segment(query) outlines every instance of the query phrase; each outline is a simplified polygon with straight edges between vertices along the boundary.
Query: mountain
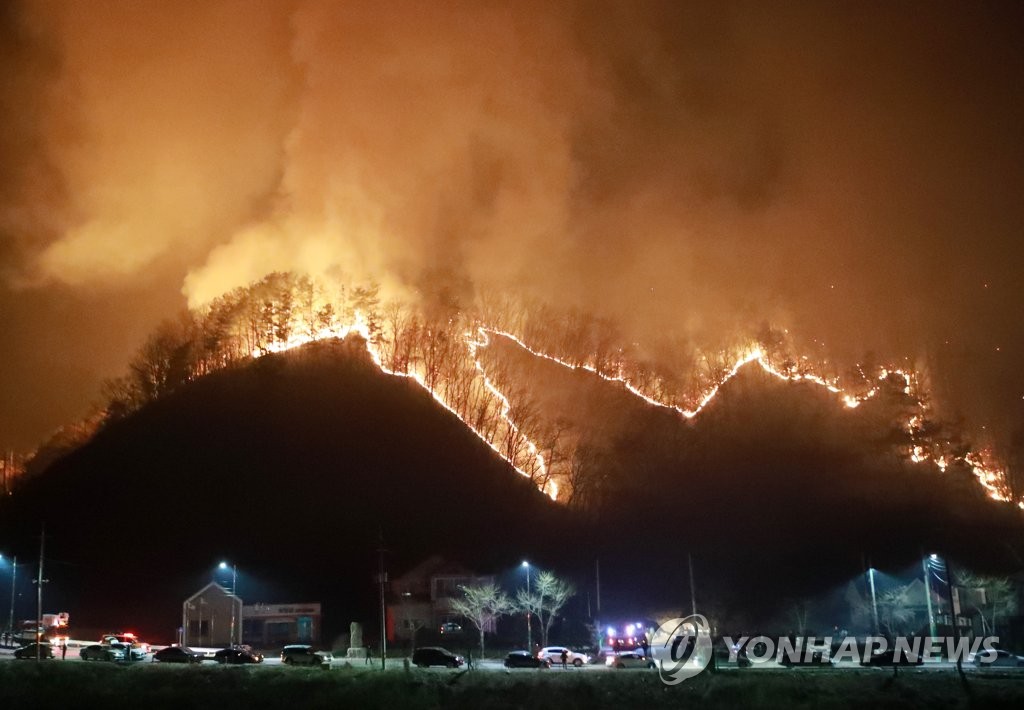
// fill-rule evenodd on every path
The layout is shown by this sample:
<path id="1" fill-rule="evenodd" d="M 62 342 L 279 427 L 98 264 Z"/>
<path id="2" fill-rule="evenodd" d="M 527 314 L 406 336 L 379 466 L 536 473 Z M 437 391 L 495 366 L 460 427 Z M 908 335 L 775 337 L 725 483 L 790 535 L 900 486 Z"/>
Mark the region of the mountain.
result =
<path id="1" fill-rule="evenodd" d="M 900 383 L 880 388 L 878 395 L 854 409 L 845 408 L 835 394 L 810 382 L 783 382 L 751 362 L 725 383 L 703 411 L 691 419 L 639 399 L 620 384 L 530 354 L 508 339 L 497 337 L 487 355 L 492 366 L 499 363 L 512 381 L 531 383 L 525 391 L 536 419 L 556 421 L 577 434 L 576 452 L 592 514 L 606 532 L 596 538 L 594 554 L 617 563 L 614 568 L 602 562 L 602 579 L 633 579 L 645 590 L 666 589 L 664 604 L 689 600 L 688 554 L 692 556 L 706 596 L 730 599 L 755 615 L 768 613 L 785 598 L 813 595 L 861 576 L 867 561 L 885 570 L 919 569 L 921 551 L 940 551 L 972 569 L 1004 571 L 1024 567 L 1024 530 L 1018 508 L 987 498 L 969 467 L 958 463 L 941 472 L 933 463 L 913 463 L 907 454 L 908 433 L 901 425 L 911 404 Z M 620 593 L 623 605 L 634 592 L 627 588 Z"/>
<path id="2" fill-rule="evenodd" d="M 45 520 L 48 564 L 47 607 L 64 604 L 78 626 L 129 623 L 149 629 L 160 638 L 170 637 L 184 597 L 210 580 L 215 564 L 223 558 L 237 564 L 246 601 L 323 601 L 337 628 L 372 614 L 379 533 L 383 533 L 388 567 L 397 570 L 435 552 L 484 570 L 516 563 L 526 551 L 518 531 L 528 525 L 570 531 L 565 512 L 540 493 L 413 381 L 383 374 L 369 359 L 359 337 L 352 338 L 326 341 L 210 374 L 105 427 L 91 441 L 21 487 L 0 509 L 0 533 L 5 541 L 18 541 L 23 560 L 32 554 L 40 522 Z"/>
<path id="3" fill-rule="evenodd" d="M 383 374 L 356 335 L 234 365 L 191 382 L 102 429 L 91 441 L 27 482 L 0 509 L 0 535 L 25 559 L 32 555 L 41 520 L 47 525 L 47 607 L 70 611 L 77 626 L 130 624 L 158 639 L 171 640 L 183 598 L 210 580 L 221 558 L 238 565 L 240 594 L 248 601 L 323 601 L 330 631 L 342 631 L 349 621 L 374 619 L 378 538 L 383 533 L 387 568 L 397 572 L 435 553 L 520 585 L 513 572 L 523 557 L 575 580 L 579 592 L 569 612 L 583 617 L 598 612 L 597 563 L 602 615 L 630 614 L 636 609 L 688 607 L 692 559 L 699 603 L 731 619 L 767 619 L 790 599 L 815 595 L 863 577 L 866 560 L 883 570 L 914 569 L 924 551 L 938 551 L 978 571 L 1020 568 L 1024 539 L 1018 511 L 984 498 L 969 469 L 911 463 L 900 451 L 905 436 L 894 423 L 905 404 L 897 387 L 849 411 L 821 386 L 781 381 L 750 365 L 726 382 L 704 412 L 690 420 L 637 398 L 616 383 L 530 355 L 505 339 L 487 348 L 486 362 L 501 361 L 506 376 L 526 385 L 538 420 L 561 421 L 576 434 L 587 504 L 570 506 L 552 503 L 415 382 Z M 32 587 L 23 574 L 19 609 L 31 610 Z"/>

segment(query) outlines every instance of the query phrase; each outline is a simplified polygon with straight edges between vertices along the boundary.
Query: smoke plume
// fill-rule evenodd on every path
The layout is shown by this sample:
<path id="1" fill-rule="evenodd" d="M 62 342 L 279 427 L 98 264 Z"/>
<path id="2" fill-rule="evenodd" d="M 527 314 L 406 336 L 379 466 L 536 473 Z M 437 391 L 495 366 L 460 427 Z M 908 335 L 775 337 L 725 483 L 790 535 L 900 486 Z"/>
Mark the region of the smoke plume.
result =
<path id="1" fill-rule="evenodd" d="M 788 330 L 815 357 L 848 367 L 867 354 L 926 370 L 943 407 L 1006 442 L 1024 427 L 1020 274 L 1024 148 L 1024 53 L 1016 35 L 1021 9 L 1011 4 L 904 3 L 888 6 L 829 3 L 414 2 L 240 1 L 120 2 L 8 2 L 0 12 L 3 130 L 0 136 L 0 268 L 5 277 L 1 311 L 13 323 L 1 354 L 11 366 L 0 385 L 56 413 L 58 398 L 72 413 L 83 404 L 33 375 L 41 334 L 65 321 L 87 321 L 79 337 L 62 342 L 91 382 L 112 373 L 145 331 L 186 303 L 195 306 L 277 269 L 379 281 L 389 294 L 423 295 L 431 279 L 448 278 L 467 294 L 494 290 L 614 318 L 625 339 L 652 353 L 685 342 L 712 349 L 768 324 Z M 19 445 L 40 434 L 38 421 L 28 430 L 13 409 L 3 411 L 2 436 Z"/>

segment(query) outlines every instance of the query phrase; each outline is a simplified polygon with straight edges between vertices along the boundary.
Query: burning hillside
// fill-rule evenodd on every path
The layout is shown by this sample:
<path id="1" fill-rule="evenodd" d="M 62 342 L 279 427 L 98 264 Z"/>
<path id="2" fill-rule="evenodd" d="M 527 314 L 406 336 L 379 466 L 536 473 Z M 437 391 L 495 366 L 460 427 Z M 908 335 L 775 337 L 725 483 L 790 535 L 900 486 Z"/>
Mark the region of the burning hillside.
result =
<path id="1" fill-rule="evenodd" d="M 717 589 L 741 588 L 746 574 L 768 574 L 775 565 L 791 570 L 786 580 L 772 581 L 782 595 L 798 587 L 815 588 L 845 575 L 866 548 L 902 561 L 924 544 L 964 550 L 980 561 L 988 550 L 964 530 L 1003 535 L 1015 529 L 1016 509 L 992 505 L 965 463 L 951 463 L 944 473 L 907 455 L 911 434 L 901 423 L 919 405 L 900 379 L 888 378 L 856 408 L 845 407 L 839 394 L 810 379 L 790 381 L 751 361 L 734 369 L 697 416 L 687 418 L 670 407 L 652 405 L 620 383 L 530 352 L 505 335 L 464 329 L 466 316 L 454 314 L 447 329 L 432 327 L 422 312 L 376 305 L 372 286 L 337 291 L 330 301 L 297 297 L 324 288 L 302 278 L 276 274 L 159 330 L 135 359 L 127 376 L 112 385 L 108 419 L 92 439 L 36 477 L 4 504 L 3 525 L 29 530 L 53 499 L 73 501 L 74 509 L 141 508 L 154 526 L 207 526 L 213 521 L 299 521 L 283 530 L 231 543 L 284 577 L 322 585 L 324 559 L 341 568 L 359 568 L 380 527 L 407 557 L 448 549 L 459 555 L 514 559 L 522 537 L 495 531 L 545 532 L 558 542 L 549 554 L 566 565 L 590 567 L 578 552 L 584 548 L 621 574 L 621 593 L 651 565 L 671 570 L 660 593 L 671 597 L 681 548 L 694 552 Z M 185 568 L 202 566 L 202 559 L 182 560 L 176 538 L 159 535 L 118 545 L 117 559 L 130 566 L 143 556 Z M 77 549 L 73 515 L 46 528 L 91 572 L 108 569 L 110 551 Z M 826 543 L 835 563 L 808 567 L 805 561 Z M 89 528 L 94 535 L 116 537 L 117 517 Z M 346 545 L 320 544 L 324 525 Z M 536 490 L 555 491 L 564 507 L 555 507 Z M 396 339 L 388 320 L 405 322 Z M 511 455 L 524 463 L 517 470 L 505 464 Z M 653 547 L 638 558 L 637 542 Z"/>
<path id="2" fill-rule="evenodd" d="M 495 342 L 513 343 L 528 355 L 570 370 L 586 372 L 630 394 L 638 403 L 664 409 L 684 420 L 698 419 L 712 404 L 725 383 L 753 366 L 779 382 L 802 384 L 823 391 L 838 408 L 855 411 L 879 399 L 887 400 L 882 428 L 900 432 L 889 441 L 894 454 L 939 473 L 950 467 L 967 468 L 991 498 L 1006 502 L 1014 496 L 1009 478 L 986 451 L 975 451 L 958 439 L 958 433 L 935 419 L 916 374 L 888 366 L 856 367 L 845 378 L 819 373 L 810 360 L 792 355 L 782 334 L 768 330 L 759 340 L 725 354 L 694 353 L 678 373 L 635 359 L 608 323 L 575 315 L 561 320 L 549 311 L 513 307 L 508 301 L 464 305 L 453 300 L 429 310 L 395 300 L 381 303 L 376 286 L 331 285 L 302 276 L 274 274 L 244 289 L 239 289 L 158 329 L 133 362 L 128 375 L 108 385 L 110 416 L 118 417 L 204 374 L 266 354 L 286 351 L 310 343 L 358 333 L 365 341 L 371 358 L 384 373 L 414 380 L 524 476 L 553 498 L 574 499 L 573 484 L 587 465 L 577 449 L 581 440 L 594 441 L 589 432 L 602 430 L 601 421 L 579 421 L 567 428 L 557 416 L 546 416 L 534 404 L 543 395 L 532 378 L 511 368 L 507 359 L 491 356 Z"/>
<path id="3" fill-rule="evenodd" d="M 1024 379 L 1019 272 L 1022 146 L 1008 127 L 1023 123 L 1017 5 L 957 4 L 930 8 L 930 23 L 907 6 L 723 7 L 720 3 L 512 2 L 365 2 L 211 0 L 206 3 L 14 0 L 0 12 L 0 108 L 8 119 L 0 143 L 0 306 L 6 333 L 0 341 L 1 448 L 25 449 L 84 410 L 102 380 L 114 374 L 150 329 L 188 304 L 197 309 L 272 272 L 293 272 L 354 283 L 379 280 L 382 300 L 400 299 L 437 328 L 445 294 L 476 315 L 459 315 L 458 345 L 480 325 L 513 334 L 533 349 L 623 380 L 648 399 L 692 412 L 732 366 L 760 347 L 764 363 L 785 377 L 814 375 L 857 401 L 877 384 L 882 368 L 911 375 L 911 388 L 932 393 L 921 422 L 960 418 L 969 438 L 1015 464 L 1024 440 Z M 922 436 L 919 457 L 948 464 L 956 454 Z M 988 457 L 971 458 L 994 495 L 1006 496 Z M 786 332 L 794 358 L 776 351 L 771 328 L 759 334 L 761 322 Z M 488 294 L 508 294 L 514 313 L 501 308 Z"/>

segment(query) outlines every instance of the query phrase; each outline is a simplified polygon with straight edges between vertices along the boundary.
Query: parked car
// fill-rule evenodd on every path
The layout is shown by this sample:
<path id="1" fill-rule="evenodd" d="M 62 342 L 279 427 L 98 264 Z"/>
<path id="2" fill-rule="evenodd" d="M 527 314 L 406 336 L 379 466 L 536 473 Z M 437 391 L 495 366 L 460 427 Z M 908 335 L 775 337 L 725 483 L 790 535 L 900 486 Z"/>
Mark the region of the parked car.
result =
<path id="1" fill-rule="evenodd" d="M 235 664 L 262 663 L 264 659 L 262 654 L 255 651 L 250 647 L 246 646 L 236 646 L 218 650 L 214 655 L 214 660 L 219 663 L 226 664 Z"/>
<path id="2" fill-rule="evenodd" d="M 150 648 L 149 644 L 140 642 L 133 634 L 108 634 L 101 637 L 99 644 L 106 647 L 122 649 L 126 656 L 124 656 L 132 661 L 140 661 L 144 660 L 149 656 Z"/>
<path id="3" fill-rule="evenodd" d="M 1024 658 L 1001 649 L 995 649 L 992 651 L 979 651 L 973 655 L 973 664 L 980 668 L 999 667 L 1024 667 Z"/>
<path id="4" fill-rule="evenodd" d="M 151 652 L 150 644 L 142 641 L 133 633 L 129 632 L 118 632 L 120 633 L 105 634 L 100 641 L 101 644 L 128 644 L 137 650 L 133 657 L 138 655 L 139 648 L 144 656 Z"/>
<path id="5" fill-rule="evenodd" d="M 646 655 L 641 651 L 623 651 L 616 654 L 611 654 L 607 656 L 605 662 L 606 666 L 618 669 L 641 668 L 657 668 L 656 664 L 654 660 Z"/>
<path id="6" fill-rule="evenodd" d="M 113 645 L 93 644 L 80 649 L 80 660 L 89 661 L 105 661 L 109 662 L 122 661 L 125 659 L 126 648 L 120 645 L 115 646 Z"/>
<path id="7" fill-rule="evenodd" d="M 799 655 L 792 658 L 787 654 L 783 653 L 779 655 L 777 659 L 779 664 L 785 667 L 812 666 L 832 667 L 833 663 L 829 655 L 829 651 L 816 648 L 812 648 L 809 653 L 806 649 L 801 649 Z"/>
<path id="8" fill-rule="evenodd" d="M 791 640 L 791 645 L 787 646 L 781 643 L 776 653 L 776 660 L 782 667 L 829 667 L 833 665 L 831 658 L 832 654 L 832 646 L 822 641 L 817 641 L 813 638 L 797 638 Z"/>
<path id="9" fill-rule="evenodd" d="M 735 655 L 735 660 L 737 668 L 750 668 L 754 666 L 762 666 L 766 665 L 773 666 L 778 657 L 769 657 L 770 649 L 762 640 L 750 639 L 745 639 L 742 644 L 733 644 L 732 651 Z M 757 660 L 752 660 L 751 656 Z"/>
<path id="10" fill-rule="evenodd" d="M 535 657 L 529 651 L 513 651 L 508 654 L 504 661 L 504 667 L 509 668 L 551 668 L 551 663 L 549 660 Z"/>
<path id="11" fill-rule="evenodd" d="M 587 654 L 571 650 L 566 647 L 556 646 L 549 646 L 541 649 L 538 653 L 538 658 L 547 659 L 553 665 L 560 665 L 562 662 L 562 654 L 564 650 L 567 654 L 567 663 L 577 667 L 579 667 L 590 662 L 590 658 Z"/>
<path id="12" fill-rule="evenodd" d="M 874 651 L 869 658 L 862 660 L 860 665 L 865 666 L 898 666 L 919 665 L 923 665 L 923 656 L 920 654 L 909 654 L 901 652 L 897 658 L 896 648 L 891 649 Z"/>
<path id="13" fill-rule="evenodd" d="M 412 659 L 412 663 L 418 667 L 441 666 L 452 668 L 458 668 L 464 664 L 464 658 L 440 647 L 422 647 L 415 650 Z"/>
<path id="14" fill-rule="evenodd" d="M 160 650 L 154 653 L 152 659 L 154 661 L 164 663 L 200 663 L 204 658 L 204 654 L 188 647 L 173 645 Z"/>
<path id="15" fill-rule="evenodd" d="M 332 654 L 328 651 L 315 650 L 311 645 L 288 645 L 283 647 L 281 654 L 281 662 L 287 665 L 297 665 L 329 667 L 333 659 Z"/>
<path id="16" fill-rule="evenodd" d="M 42 659 L 50 659 L 54 658 L 54 653 L 52 645 L 48 642 L 43 642 L 39 643 L 33 642 L 14 650 L 14 657 L 17 659 L 35 659 L 37 656 L 37 645 L 39 648 L 39 657 Z"/>
<path id="17" fill-rule="evenodd" d="M 116 642 L 108 645 L 109 648 L 116 649 L 121 649 L 127 658 L 132 661 L 144 661 L 149 655 L 145 648 L 138 644 Z"/>

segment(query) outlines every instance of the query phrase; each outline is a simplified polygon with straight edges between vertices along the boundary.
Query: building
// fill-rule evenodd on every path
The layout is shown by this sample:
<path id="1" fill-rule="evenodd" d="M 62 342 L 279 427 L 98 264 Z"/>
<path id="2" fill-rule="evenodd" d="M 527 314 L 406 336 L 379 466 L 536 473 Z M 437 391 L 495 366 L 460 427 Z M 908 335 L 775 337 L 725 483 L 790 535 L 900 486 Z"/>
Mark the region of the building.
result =
<path id="1" fill-rule="evenodd" d="M 208 647 L 225 647 L 241 642 L 243 622 L 243 605 L 242 600 L 217 583 L 212 582 L 185 600 L 182 611 L 182 644 L 187 646 Z"/>
<path id="2" fill-rule="evenodd" d="M 453 627 L 445 625 L 464 622 L 451 608 L 451 600 L 462 596 L 461 588 L 465 586 L 492 584 L 496 582 L 494 576 L 481 576 L 456 563 L 448 561 L 439 556 L 433 556 L 391 581 L 389 585 L 389 601 L 387 607 L 389 640 L 410 640 L 415 632 L 425 628 L 444 636 L 444 630 Z"/>
<path id="3" fill-rule="evenodd" d="M 320 642 L 322 633 L 322 616 L 320 603 L 304 603 L 270 604 L 259 603 L 244 606 L 242 610 L 244 621 L 242 629 L 242 636 L 245 643 L 261 648 L 277 647 L 292 643 L 316 644 Z"/>

